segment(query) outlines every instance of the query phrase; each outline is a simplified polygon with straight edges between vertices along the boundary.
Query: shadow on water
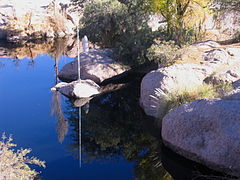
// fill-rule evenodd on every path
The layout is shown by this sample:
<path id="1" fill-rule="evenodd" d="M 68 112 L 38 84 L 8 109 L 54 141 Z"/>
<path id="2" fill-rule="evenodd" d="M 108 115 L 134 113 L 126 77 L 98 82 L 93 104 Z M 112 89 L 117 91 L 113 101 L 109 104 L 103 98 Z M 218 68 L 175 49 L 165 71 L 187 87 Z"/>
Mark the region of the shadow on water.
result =
<path id="1" fill-rule="evenodd" d="M 69 135 L 73 142 L 66 147 L 77 158 L 79 158 L 79 148 L 81 145 L 82 156 L 82 163 L 88 163 L 95 160 L 107 159 L 105 158 L 116 159 L 122 157 L 129 162 L 134 163 L 134 175 L 136 180 L 168 180 L 172 179 L 179 180 L 202 180 L 206 179 L 213 180 L 226 180 L 232 178 L 223 174 L 216 172 L 176 154 L 162 144 L 160 135 L 160 131 L 156 124 L 155 120 L 145 115 L 138 102 L 139 100 L 139 82 L 129 84 L 125 87 L 116 91 L 98 96 L 89 102 L 89 108 L 86 112 L 86 108 L 82 107 L 81 115 L 81 144 L 79 142 L 79 109 L 73 106 L 71 102 L 67 100 L 68 107 L 67 108 L 65 114 L 68 120 L 71 131 Z"/>
<path id="2" fill-rule="evenodd" d="M 82 107 L 82 114 L 81 143 L 83 163 L 88 163 L 94 160 L 99 160 L 108 158 L 116 160 L 123 157 L 126 160 L 135 164 L 134 169 L 135 175 L 135 179 L 154 179 L 170 179 L 169 175 L 163 168 L 161 164 L 160 144 L 157 138 L 153 136 L 148 132 L 144 128 L 146 117 L 138 104 L 138 91 L 137 84 L 131 84 L 119 90 L 101 95 L 91 100 L 89 104 L 89 109 L 87 114 Z M 79 146 L 80 148 L 79 139 L 79 109 L 74 107 L 69 101 L 66 114 L 71 131 L 70 135 L 72 139 L 72 143 L 66 148 L 71 151 L 75 157 L 79 158 Z M 152 130 L 156 131 L 158 130 L 153 128 Z"/>

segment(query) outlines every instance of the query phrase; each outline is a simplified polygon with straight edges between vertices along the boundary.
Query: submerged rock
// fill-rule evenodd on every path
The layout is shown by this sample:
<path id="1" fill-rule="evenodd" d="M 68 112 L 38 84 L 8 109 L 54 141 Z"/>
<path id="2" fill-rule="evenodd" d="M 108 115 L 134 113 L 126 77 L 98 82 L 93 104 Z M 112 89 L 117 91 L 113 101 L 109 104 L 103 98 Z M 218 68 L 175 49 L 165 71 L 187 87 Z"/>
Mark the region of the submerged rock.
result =
<path id="1" fill-rule="evenodd" d="M 114 52 L 110 49 L 93 49 L 88 52 L 86 52 L 80 53 L 80 63 L 81 67 L 80 69 L 81 75 L 81 79 L 90 79 L 99 84 L 104 80 L 110 78 L 123 72 L 126 70 L 126 67 L 116 62 L 117 61 L 112 58 Z M 73 81 L 78 79 L 78 64 L 77 60 L 67 64 L 63 67 L 59 73 L 58 77 L 62 80 L 65 81 Z"/>
<path id="2" fill-rule="evenodd" d="M 203 164 L 211 168 L 233 175 L 240 176 L 240 124 L 240 101 L 238 100 L 202 99 L 204 100 L 197 100 L 179 107 L 173 110 L 164 117 L 162 123 L 162 137 L 165 145 L 169 147 L 179 154 L 185 157 Z"/>
<path id="3" fill-rule="evenodd" d="M 54 91 L 54 90 L 58 91 L 64 95 L 70 98 L 87 98 L 97 94 L 99 94 L 100 87 L 94 82 L 90 80 L 76 80 L 78 81 L 74 81 L 70 83 L 68 83 L 62 82 L 58 84 L 53 88 L 50 90 Z"/>

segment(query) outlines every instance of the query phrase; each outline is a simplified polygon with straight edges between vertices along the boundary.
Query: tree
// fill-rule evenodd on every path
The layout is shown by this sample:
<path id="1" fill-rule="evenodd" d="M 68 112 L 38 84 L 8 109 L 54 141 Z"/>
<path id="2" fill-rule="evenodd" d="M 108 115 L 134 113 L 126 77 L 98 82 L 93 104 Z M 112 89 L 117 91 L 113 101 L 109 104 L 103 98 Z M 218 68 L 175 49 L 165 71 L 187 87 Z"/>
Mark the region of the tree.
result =
<path id="1" fill-rule="evenodd" d="M 146 0 L 148 8 L 153 12 L 158 13 L 159 13 L 166 19 L 167 25 L 167 31 L 169 35 L 173 37 L 176 42 L 180 45 L 183 39 L 184 29 L 188 28 L 187 27 L 187 23 L 184 20 L 185 18 L 190 16 L 197 12 L 195 11 L 200 8 L 203 10 L 207 9 L 208 4 L 213 0 Z"/>

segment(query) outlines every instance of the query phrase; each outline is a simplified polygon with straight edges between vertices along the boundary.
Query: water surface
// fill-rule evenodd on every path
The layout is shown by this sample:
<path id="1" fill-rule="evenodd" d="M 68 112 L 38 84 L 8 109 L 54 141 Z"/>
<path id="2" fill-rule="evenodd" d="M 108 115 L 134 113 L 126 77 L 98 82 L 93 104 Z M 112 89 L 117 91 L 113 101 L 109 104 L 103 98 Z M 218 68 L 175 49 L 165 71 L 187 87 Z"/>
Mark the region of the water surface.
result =
<path id="1" fill-rule="evenodd" d="M 70 100 L 57 93 L 50 92 L 50 88 L 53 87 L 58 80 L 56 77 L 58 70 L 65 64 L 73 60 L 68 53 L 74 45 L 57 45 L 53 42 L 49 49 L 38 49 L 40 45 L 27 45 L 18 49 L 16 48 L 11 51 L 1 51 L 2 57 L 0 60 L 0 133 L 12 134 L 15 143 L 20 147 L 33 149 L 31 154 L 46 162 L 46 169 L 33 167 L 42 172 L 40 176 L 45 180 L 131 180 L 135 179 L 142 180 L 164 180 L 171 179 L 170 175 L 163 167 L 164 164 L 175 179 L 201 179 L 203 172 L 208 171 L 204 168 L 198 168 L 200 165 L 193 164 L 185 159 L 176 155 L 167 149 L 163 149 L 160 139 L 160 132 L 153 120 L 145 115 L 139 105 L 139 82 L 129 84 L 113 92 L 102 94 L 93 99 L 80 110 L 72 104 Z M 58 47 L 52 50 L 52 46 Z M 81 129 L 78 128 L 81 122 Z M 68 49 L 67 53 L 64 49 Z"/>

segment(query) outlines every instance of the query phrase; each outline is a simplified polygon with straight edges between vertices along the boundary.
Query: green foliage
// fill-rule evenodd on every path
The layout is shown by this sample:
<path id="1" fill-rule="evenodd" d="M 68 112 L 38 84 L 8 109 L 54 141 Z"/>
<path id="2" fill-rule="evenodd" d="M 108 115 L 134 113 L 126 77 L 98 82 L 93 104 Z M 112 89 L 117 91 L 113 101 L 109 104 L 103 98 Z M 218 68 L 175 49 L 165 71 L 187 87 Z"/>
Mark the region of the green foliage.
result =
<path id="1" fill-rule="evenodd" d="M 2 141 L 0 141 L 0 179 L 5 180 L 21 180 L 19 179 L 28 180 L 32 180 L 39 173 L 34 170 L 30 168 L 28 164 L 33 164 L 44 167 L 45 169 L 45 162 L 33 157 L 30 158 L 25 155 L 29 154 L 31 151 L 31 149 L 23 149 L 17 150 L 17 151 L 13 149 L 17 145 L 12 143 L 12 139 L 11 137 L 7 138 L 4 133 L 2 136 Z"/>
<path id="2" fill-rule="evenodd" d="M 146 60 L 146 56 L 147 48 L 151 46 L 154 38 L 155 37 L 151 30 L 147 25 L 147 21 L 150 15 L 144 10 L 143 5 L 144 0 L 127 1 L 129 0 L 106 0 L 102 1 L 98 0 L 94 0 L 93 3 L 89 4 L 86 8 L 84 12 L 83 17 L 81 20 L 80 36 L 87 35 L 89 38 L 89 40 L 103 47 L 107 47 L 116 48 L 116 49 L 121 60 L 130 65 L 138 63 L 139 64 Z"/>
<path id="3" fill-rule="evenodd" d="M 82 36 L 87 35 L 91 41 L 105 47 L 112 47 L 115 40 L 117 39 L 118 35 L 124 31 L 123 26 L 123 21 L 122 17 L 126 12 L 126 8 L 120 3 L 116 0 L 109 1 L 107 0 L 102 1 L 98 0 L 95 0 L 94 2 L 86 6 L 85 10 L 84 11 L 83 17 L 81 20 L 80 35 Z"/>
<path id="4" fill-rule="evenodd" d="M 167 23 L 167 31 L 170 36 L 175 40 L 178 45 L 181 45 L 184 41 L 184 39 L 188 33 L 189 29 L 195 29 L 194 26 L 198 25 L 202 22 L 198 20 L 205 14 L 203 12 L 207 9 L 207 5 L 212 1 L 210 0 L 146 0 L 147 4 L 149 10 L 156 13 L 160 13 L 165 19 Z M 195 19 L 200 23 L 196 24 Z M 194 22 L 194 24 L 188 23 L 190 22 Z M 198 17 L 194 19 L 193 18 L 194 16 Z"/>
<path id="5" fill-rule="evenodd" d="M 161 41 L 160 39 L 156 39 L 154 42 L 154 44 L 148 49 L 147 56 L 150 61 L 154 61 L 160 63 L 165 66 L 168 66 L 173 64 L 179 59 L 181 55 L 179 46 L 175 45 L 175 42 L 173 41 Z"/>
<path id="6" fill-rule="evenodd" d="M 144 29 L 139 30 L 135 33 L 124 33 L 120 41 L 116 42 L 116 46 L 115 46 L 118 50 L 118 55 L 123 62 L 128 64 L 132 66 L 140 64 L 143 64 L 148 58 L 147 56 L 148 48 L 152 45 L 155 34 L 148 28 L 146 28 Z"/>

